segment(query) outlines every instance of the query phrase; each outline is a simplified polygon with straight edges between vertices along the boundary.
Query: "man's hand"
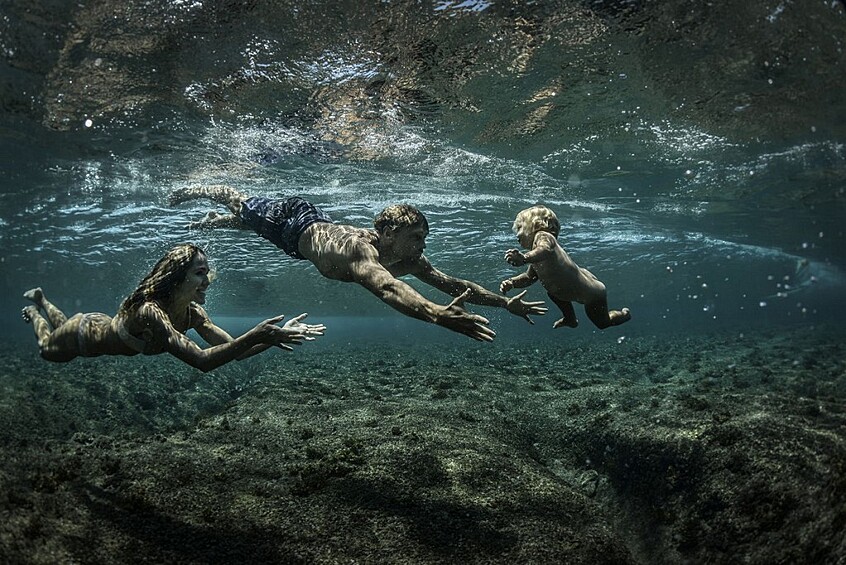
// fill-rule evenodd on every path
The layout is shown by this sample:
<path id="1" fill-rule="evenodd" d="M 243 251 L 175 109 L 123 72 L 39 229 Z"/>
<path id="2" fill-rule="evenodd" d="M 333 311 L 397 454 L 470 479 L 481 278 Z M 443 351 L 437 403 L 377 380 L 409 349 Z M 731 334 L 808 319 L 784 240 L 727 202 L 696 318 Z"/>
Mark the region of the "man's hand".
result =
<path id="1" fill-rule="evenodd" d="M 506 294 L 506 293 L 514 288 L 513 280 L 511 279 L 504 279 L 500 284 L 500 288 L 499 286 L 500 291 L 502 294 Z"/>
<path id="2" fill-rule="evenodd" d="M 505 254 L 505 260 L 513 266 L 517 267 L 522 266 L 526 264 L 525 255 L 517 249 L 509 249 Z"/>
<path id="3" fill-rule="evenodd" d="M 548 310 L 543 301 L 529 302 L 522 301 L 522 297 L 526 294 L 527 289 L 508 300 L 506 307 L 509 312 L 523 318 L 531 324 L 535 324 L 529 317 L 529 315 L 542 315 L 546 314 Z M 504 284 L 511 281 L 503 281 Z"/>
<path id="4" fill-rule="evenodd" d="M 472 289 L 467 289 L 462 295 L 458 296 L 448 305 L 444 307 L 437 320 L 436 324 L 457 332 L 468 336 L 478 341 L 485 341 L 489 342 L 493 340 L 496 334 L 492 329 L 488 327 L 489 321 L 484 317 L 471 313 L 464 309 L 463 304 L 472 293 Z"/>

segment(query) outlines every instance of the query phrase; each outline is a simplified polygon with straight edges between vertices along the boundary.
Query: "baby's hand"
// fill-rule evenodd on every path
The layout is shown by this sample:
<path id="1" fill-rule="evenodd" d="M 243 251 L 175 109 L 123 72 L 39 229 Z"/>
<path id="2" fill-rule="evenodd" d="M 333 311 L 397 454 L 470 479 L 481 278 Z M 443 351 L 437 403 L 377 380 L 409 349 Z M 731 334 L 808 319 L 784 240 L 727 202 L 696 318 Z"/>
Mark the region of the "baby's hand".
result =
<path id="1" fill-rule="evenodd" d="M 509 249 L 505 254 L 505 260 L 510 264 L 517 267 L 525 265 L 526 261 L 524 256 L 519 250 L 515 249 Z"/>
<path id="2" fill-rule="evenodd" d="M 499 289 L 500 288 L 501 293 L 505 294 L 509 291 L 514 288 L 513 282 L 512 279 L 506 279 L 501 282 Z"/>

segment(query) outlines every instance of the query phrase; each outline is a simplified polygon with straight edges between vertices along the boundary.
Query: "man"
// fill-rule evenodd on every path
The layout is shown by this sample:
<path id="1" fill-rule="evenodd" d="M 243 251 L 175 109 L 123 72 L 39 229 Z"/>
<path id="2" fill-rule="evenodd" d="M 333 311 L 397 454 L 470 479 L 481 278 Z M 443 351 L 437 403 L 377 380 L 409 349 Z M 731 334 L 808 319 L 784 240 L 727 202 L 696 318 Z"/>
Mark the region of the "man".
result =
<path id="1" fill-rule="evenodd" d="M 190 224 L 191 228 L 228 227 L 253 230 L 279 247 L 292 257 L 311 261 L 323 276 L 335 280 L 358 283 L 395 309 L 408 316 L 439 325 L 481 341 L 492 341 L 495 335 L 486 318 L 469 312 L 462 307 L 465 301 L 481 305 L 502 307 L 533 324 L 528 315 L 543 315 L 548 310 L 542 302 L 523 302 L 524 291 L 510 299 L 491 292 L 475 283 L 449 276 L 432 266 L 423 254 L 428 228 L 426 217 L 416 208 L 409 205 L 392 205 L 381 212 L 374 221 L 375 230 L 334 223 L 322 210 L 299 197 L 278 200 L 261 197 L 249 197 L 228 186 L 216 185 L 203 187 L 187 187 L 173 192 L 168 200 L 172 206 L 194 199 L 208 199 L 227 206 L 232 213 L 221 215 L 211 211 L 201 221 Z M 409 274 L 455 298 L 446 307 L 431 302 L 398 278 Z"/>

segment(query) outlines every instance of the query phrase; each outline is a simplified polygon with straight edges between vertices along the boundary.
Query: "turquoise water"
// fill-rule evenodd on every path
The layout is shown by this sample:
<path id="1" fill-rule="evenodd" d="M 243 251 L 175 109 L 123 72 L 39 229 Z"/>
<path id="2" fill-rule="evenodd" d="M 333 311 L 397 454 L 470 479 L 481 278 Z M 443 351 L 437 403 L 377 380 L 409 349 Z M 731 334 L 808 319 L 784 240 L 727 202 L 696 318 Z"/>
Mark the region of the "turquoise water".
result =
<path id="1" fill-rule="evenodd" d="M 846 313 L 846 259 L 843 222 L 846 205 L 846 169 L 843 41 L 846 23 L 842 3 L 752 3 L 736 13 L 727 7 L 643 6 L 636 2 L 487 2 L 257 3 L 226 7 L 163 0 L 158 2 L 69 6 L 7 2 L 2 25 L 2 165 L 0 310 L 6 339 L 30 340 L 30 329 L 16 321 L 23 291 L 38 284 L 65 311 L 112 311 L 168 246 L 190 240 L 205 246 L 219 274 L 207 302 L 213 316 L 254 318 L 304 311 L 344 328 L 396 327 L 395 335 L 437 340 L 443 332 L 406 320 L 354 285 L 323 280 L 309 263 L 290 259 L 266 241 L 246 232 L 191 233 L 182 227 L 208 210 L 201 202 L 168 209 L 166 194 L 186 184 L 226 183 L 255 195 L 304 195 L 340 221 L 366 227 L 386 204 L 408 201 L 421 207 L 432 225 L 426 254 L 439 269 L 495 290 L 502 279 L 516 273 L 501 258 L 517 242 L 509 229 L 516 211 L 540 201 L 554 209 L 563 223 L 561 242 L 578 263 L 591 269 L 608 286 L 610 306 L 632 308 L 634 322 L 610 331 L 615 338 L 640 332 L 717 331 L 744 326 L 838 324 Z M 499 331 L 499 341 L 529 338 L 568 339 L 550 328 L 556 310 L 531 329 L 500 311 L 477 307 Z M 423 289 L 427 296 L 444 304 L 447 298 Z M 528 298 L 546 298 L 538 285 Z M 586 323 L 573 332 L 594 332 Z"/>

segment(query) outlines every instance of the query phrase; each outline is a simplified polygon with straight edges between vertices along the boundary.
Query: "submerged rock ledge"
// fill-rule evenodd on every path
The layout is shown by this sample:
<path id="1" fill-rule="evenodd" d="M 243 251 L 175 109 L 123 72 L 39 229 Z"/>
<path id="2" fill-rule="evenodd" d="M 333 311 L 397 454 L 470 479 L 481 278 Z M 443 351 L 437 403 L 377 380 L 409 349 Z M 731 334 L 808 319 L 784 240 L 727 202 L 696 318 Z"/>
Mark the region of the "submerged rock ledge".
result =
<path id="1" fill-rule="evenodd" d="M 780 333 L 718 335 L 672 339 L 636 338 L 617 345 L 564 339 L 556 345 L 421 347 L 408 351 L 385 348 L 301 350 L 292 355 L 269 355 L 203 375 L 165 358 L 79 360 L 67 365 L 46 364 L 30 351 L 3 350 L 0 409 L 0 553 L 6 562 L 137 562 L 200 563 L 267 562 L 501 563 L 837 562 L 846 559 L 846 353 L 842 333 L 819 329 L 798 329 Z"/>

